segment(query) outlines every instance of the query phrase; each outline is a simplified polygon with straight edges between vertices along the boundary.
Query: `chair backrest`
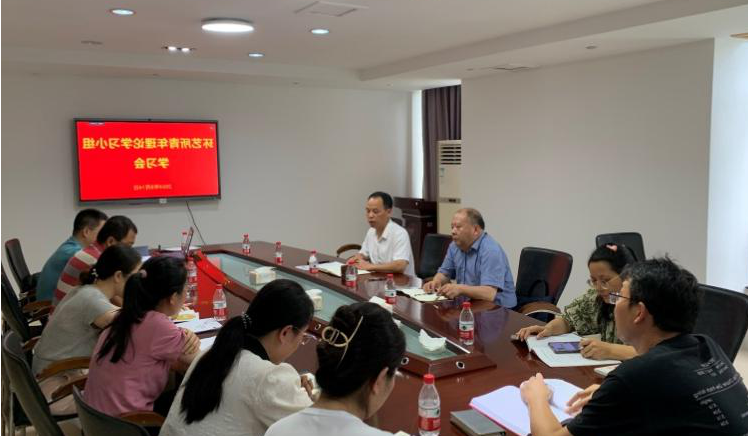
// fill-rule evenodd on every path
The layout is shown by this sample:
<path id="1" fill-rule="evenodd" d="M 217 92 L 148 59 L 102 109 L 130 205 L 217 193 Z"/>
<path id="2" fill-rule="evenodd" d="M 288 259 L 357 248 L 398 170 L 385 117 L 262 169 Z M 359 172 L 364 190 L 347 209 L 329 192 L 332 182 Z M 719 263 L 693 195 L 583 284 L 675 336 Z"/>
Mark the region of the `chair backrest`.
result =
<path id="1" fill-rule="evenodd" d="M 5 272 L 3 266 L 2 271 L 2 311 L 3 319 L 10 327 L 12 331 L 16 332 L 19 336 L 21 341 L 25 342 L 32 338 L 31 332 L 26 318 L 21 309 L 19 301 Z"/>
<path id="2" fill-rule="evenodd" d="M 391 220 L 397 224 L 401 226 L 403 226 L 403 220 L 399 218 L 393 217 L 391 217 Z"/>
<path id="3" fill-rule="evenodd" d="M 703 294 L 694 332 L 707 335 L 720 345 L 727 356 L 733 361 L 737 354 L 748 329 L 748 295 L 739 292 L 702 284 L 699 284 L 699 288 Z"/>
<path id="4" fill-rule="evenodd" d="M 606 244 L 623 244 L 629 249 L 631 254 L 633 254 L 635 261 L 641 261 L 646 259 L 645 254 L 642 236 L 636 232 L 622 232 L 618 233 L 610 233 L 597 235 L 596 240 L 596 247 Z"/>
<path id="5" fill-rule="evenodd" d="M 80 391 L 77 387 L 73 387 L 73 395 L 78 413 L 78 417 L 84 434 L 94 436 L 98 435 L 115 436 L 148 436 L 149 434 L 146 429 L 136 424 L 108 415 L 97 410 L 87 404 L 83 399 Z"/>
<path id="6" fill-rule="evenodd" d="M 10 265 L 11 272 L 13 275 L 22 292 L 29 291 L 28 286 L 30 274 L 22 250 L 20 241 L 16 238 L 6 241 L 5 246 L 7 257 Z"/>
<path id="7" fill-rule="evenodd" d="M 573 259 L 570 254 L 563 252 L 549 249 L 533 247 L 524 247 L 521 252 L 517 276 L 516 289 L 519 306 L 535 301 L 546 301 L 556 305 L 569 278 L 572 267 Z"/>
<path id="8" fill-rule="evenodd" d="M 22 347 L 21 338 L 13 331 L 6 333 L 2 340 L 2 353 L 3 365 L 11 382 L 11 387 L 27 416 L 35 428 L 37 434 L 48 436 L 65 436 L 55 420 L 27 361 Z"/>
<path id="9" fill-rule="evenodd" d="M 424 239 L 420 262 L 417 273 L 418 277 L 422 278 L 432 277 L 436 274 L 444 259 L 448 248 L 452 240 L 450 235 L 432 233 L 426 235 Z"/>

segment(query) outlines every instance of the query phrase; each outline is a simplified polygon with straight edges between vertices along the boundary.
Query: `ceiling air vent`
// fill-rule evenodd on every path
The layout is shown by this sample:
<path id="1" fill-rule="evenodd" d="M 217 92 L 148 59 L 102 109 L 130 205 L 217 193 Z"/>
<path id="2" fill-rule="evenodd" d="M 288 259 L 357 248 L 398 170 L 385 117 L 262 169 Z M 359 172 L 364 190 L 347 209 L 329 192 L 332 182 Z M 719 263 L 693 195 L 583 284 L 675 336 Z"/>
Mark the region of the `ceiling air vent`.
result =
<path id="1" fill-rule="evenodd" d="M 539 67 L 537 65 L 521 64 L 510 63 L 494 66 L 481 68 L 481 70 L 507 71 L 519 71 L 531 69 Z"/>
<path id="2" fill-rule="evenodd" d="M 461 165 L 461 141 L 439 141 L 439 161 L 441 165 Z"/>
<path id="3" fill-rule="evenodd" d="M 368 9 L 368 7 L 356 5 L 324 1 L 317 1 L 295 11 L 296 14 L 320 15 L 334 17 L 341 17 L 363 9 Z"/>

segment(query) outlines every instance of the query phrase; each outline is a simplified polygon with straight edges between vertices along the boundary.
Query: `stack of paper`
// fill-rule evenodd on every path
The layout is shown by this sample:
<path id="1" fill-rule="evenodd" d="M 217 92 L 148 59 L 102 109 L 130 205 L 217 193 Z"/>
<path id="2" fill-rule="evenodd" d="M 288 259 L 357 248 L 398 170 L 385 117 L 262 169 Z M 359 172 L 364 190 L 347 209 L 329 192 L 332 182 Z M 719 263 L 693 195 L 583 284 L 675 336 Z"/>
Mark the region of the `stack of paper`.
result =
<path id="1" fill-rule="evenodd" d="M 189 321 L 184 322 L 179 325 L 181 327 L 192 331 L 197 334 L 205 332 L 217 330 L 223 326 L 213 318 L 205 318 L 203 319 L 197 319 Z"/>
<path id="2" fill-rule="evenodd" d="M 398 289 L 398 291 L 418 301 L 422 302 L 426 302 L 445 301 L 449 299 L 441 295 L 437 295 L 436 293 L 426 293 L 423 289 L 417 288 L 405 288 L 403 289 Z"/>
<path id="3" fill-rule="evenodd" d="M 342 277 L 341 268 L 346 264 L 336 261 L 321 263 L 318 266 L 320 271 L 339 277 Z M 364 274 L 368 274 L 371 272 L 358 268 L 358 275 Z"/>
<path id="4" fill-rule="evenodd" d="M 526 341 L 529 350 L 535 353 L 538 358 L 550 367 L 600 366 L 621 363 L 617 360 L 595 360 L 582 357 L 581 353 L 557 354 L 548 346 L 548 342 L 578 342 L 583 338 L 574 333 L 559 335 L 538 339 L 534 336 L 528 337 Z"/>
<path id="5" fill-rule="evenodd" d="M 530 425 L 529 410 L 521 398 L 520 389 L 514 386 L 506 386 L 482 396 L 473 398 L 470 403 L 471 407 L 511 431 L 522 436 L 528 436 L 531 431 Z M 560 422 L 572 417 L 564 412 L 567 403 L 575 393 L 582 389 L 560 379 L 546 379 L 545 382 L 553 391 L 550 403 L 552 412 Z"/>
<path id="6" fill-rule="evenodd" d="M 215 341 L 216 337 L 217 336 L 212 336 L 214 337 L 211 337 L 200 339 L 200 351 L 204 351 L 211 347 Z"/>

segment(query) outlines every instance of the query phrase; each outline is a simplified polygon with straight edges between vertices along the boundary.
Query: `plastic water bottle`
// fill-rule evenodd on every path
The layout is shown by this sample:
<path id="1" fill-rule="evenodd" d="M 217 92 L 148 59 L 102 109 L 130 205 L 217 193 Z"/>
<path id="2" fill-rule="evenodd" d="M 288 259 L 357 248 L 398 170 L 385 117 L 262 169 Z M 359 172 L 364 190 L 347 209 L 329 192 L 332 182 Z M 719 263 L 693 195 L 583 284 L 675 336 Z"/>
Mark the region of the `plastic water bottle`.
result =
<path id="1" fill-rule="evenodd" d="M 216 284 L 216 289 L 213 298 L 213 315 L 216 321 L 222 322 L 226 321 L 227 317 L 227 304 L 222 284 Z"/>
<path id="2" fill-rule="evenodd" d="M 186 231 L 182 231 L 181 236 L 181 248 L 182 252 L 187 252 L 188 248 L 186 245 L 187 245 L 188 236 L 188 232 Z"/>
<path id="3" fill-rule="evenodd" d="M 440 417 L 440 399 L 434 383 L 435 379 L 434 374 L 425 374 L 423 378 L 424 383 L 420 391 L 418 399 L 419 421 L 418 419 L 419 436 L 435 436 L 439 435 L 441 426 Z"/>
<path id="4" fill-rule="evenodd" d="M 251 251 L 251 247 L 248 233 L 243 235 L 242 249 L 242 253 L 245 255 L 249 255 Z"/>
<path id="5" fill-rule="evenodd" d="M 388 273 L 386 277 L 385 288 L 385 293 L 384 291 L 385 299 L 386 303 L 392 305 L 396 305 L 397 291 L 394 280 L 394 274 Z"/>
<path id="6" fill-rule="evenodd" d="M 346 286 L 350 288 L 355 288 L 357 280 L 357 268 L 353 259 L 352 259 L 347 262 L 347 266 L 345 275 L 346 279 Z"/>
<path id="7" fill-rule="evenodd" d="M 196 302 L 197 298 L 197 270 L 196 265 L 193 258 L 190 255 L 187 262 L 187 278 L 188 284 L 187 291 L 187 295 L 185 299 L 185 305 L 190 308 L 193 308 Z"/>
<path id="8" fill-rule="evenodd" d="M 283 255 L 281 247 L 281 242 L 277 240 L 275 247 L 275 260 L 276 264 L 280 264 L 279 265 L 283 263 Z"/>
<path id="9" fill-rule="evenodd" d="M 461 342 L 466 345 L 473 345 L 474 341 L 474 316 L 471 309 L 471 304 L 468 300 L 462 303 L 462 310 L 459 319 L 459 333 Z"/>
<path id="10" fill-rule="evenodd" d="M 316 256 L 317 253 L 316 250 L 312 250 L 308 261 L 309 271 L 312 274 L 318 274 L 319 270 L 318 265 L 318 260 Z"/>

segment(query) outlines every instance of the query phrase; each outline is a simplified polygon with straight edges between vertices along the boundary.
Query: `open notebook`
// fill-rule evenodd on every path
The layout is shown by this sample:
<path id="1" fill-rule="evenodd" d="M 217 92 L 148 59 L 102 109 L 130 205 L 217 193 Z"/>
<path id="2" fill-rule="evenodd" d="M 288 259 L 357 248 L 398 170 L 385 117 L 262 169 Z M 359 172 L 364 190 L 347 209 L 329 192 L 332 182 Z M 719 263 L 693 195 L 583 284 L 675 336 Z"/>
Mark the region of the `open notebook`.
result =
<path id="1" fill-rule="evenodd" d="M 318 266 L 319 270 L 337 277 L 342 277 L 341 268 L 346 264 L 336 261 L 332 261 L 330 262 L 320 263 Z M 364 274 L 368 274 L 371 272 L 358 268 L 358 275 Z"/>
<path id="2" fill-rule="evenodd" d="M 517 386 L 506 386 L 492 392 L 472 399 L 469 406 L 511 431 L 522 436 L 527 436 L 531 433 L 529 411 L 521 397 L 520 390 Z M 546 384 L 552 389 L 553 393 L 550 403 L 552 412 L 561 423 L 572 416 L 564 412 L 567 403 L 575 393 L 582 389 L 561 379 L 545 379 Z"/>
<path id="3" fill-rule="evenodd" d="M 550 367 L 600 366 L 615 364 L 621 363 L 617 360 L 596 360 L 584 358 L 580 353 L 560 354 L 555 353 L 548 345 L 549 342 L 578 342 L 583 338 L 573 332 L 567 334 L 559 335 L 538 339 L 534 336 L 528 337 L 526 342 L 529 350 L 535 353 L 538 358 Z"/>

